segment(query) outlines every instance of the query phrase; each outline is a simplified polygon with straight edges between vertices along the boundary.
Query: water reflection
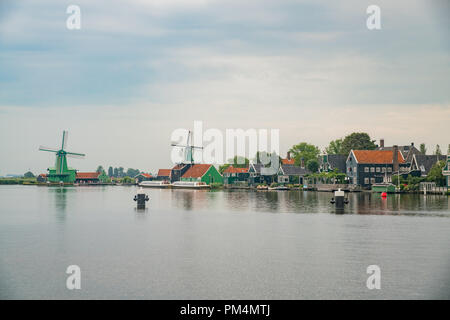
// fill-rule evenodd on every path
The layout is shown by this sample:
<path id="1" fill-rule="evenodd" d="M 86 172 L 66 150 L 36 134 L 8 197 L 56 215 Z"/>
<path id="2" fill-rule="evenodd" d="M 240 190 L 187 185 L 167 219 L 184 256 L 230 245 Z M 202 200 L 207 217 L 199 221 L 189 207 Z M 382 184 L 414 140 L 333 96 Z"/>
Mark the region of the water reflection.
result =
<path id="1" fill-rule="evenodd" d="M 168 190 L 166 191 L 171 192 L 171 196 L 172 204 L 181 209 L 188 210 L 186 211 L 196 210 L 200 209 L 207 208 L 207 195 L 208 191 L 204 190 L 185 190 L 179 189 L 181 190 Z M 214 198 L 214 192 L 209 192 L 208 198 Z"/>
<path id="2" fill-rule="evenodd" d="M 134 209 L 135 213 L 135 216 L 137 220 L 145 220 L 147 216 L 148 210 L 148 208 L 140 209 L 139 210 L 136 206 Z"/>
<path id="3" fill-rule="evenodd" d="M 329 202 L 334 194 L 326 192 L 294 191 L 260 191 L 238 190 L 211 191 L 197 190 L 163 190 L 170 193 L 171 199 L 170 206 L 185 210 L 210 210 L 215 209 L 221 211 L 290 213 L 318 213 L 351 214 L 390 215 L 427 215 L 450 216 L 448 196 L 433 195 L 403 194 L 390 194 L 384 199 L 377 193 L 362 192 L 345 194 L 349 201 L 342 210 Z"/>
<path id="4" fill-rule="evenodd" d="M 48 187 L 49 189 L 49 193 L 52 194 L 53 192 L 55 209 L 55 214 L 57 221 L 61 222 L 65 222 L 66 218 L 67 200 L 67 193 L 71 191 L 76 191 L 72 189 L 74 188 L 66 187 Z"/>

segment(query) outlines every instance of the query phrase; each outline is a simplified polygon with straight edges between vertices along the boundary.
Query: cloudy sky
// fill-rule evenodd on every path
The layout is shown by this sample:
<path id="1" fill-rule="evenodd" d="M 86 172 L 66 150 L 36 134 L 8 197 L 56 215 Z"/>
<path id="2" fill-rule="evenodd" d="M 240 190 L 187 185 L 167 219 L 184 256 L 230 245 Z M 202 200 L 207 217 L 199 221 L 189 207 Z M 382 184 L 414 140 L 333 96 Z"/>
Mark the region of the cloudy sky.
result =
<path id="1" fill-rule="evenodd" d="M 194 120 L 202 120 L 205 128 L 280 129 L 280 150 L 283 154 L 295 143 L 305 141 L 324 147 L 331 141 L 354 131 L 367 131 L 374 139 L 385 138 L 386 144 L 426 143 L 430 152 L 438 143 L 445 152 L 450 141 L 450 39 L 449 6 L 447 1 L 373 1 L 225 0 L 138 0 L 18 1 L 0 0 L 0 175 L 23 172 L 29 169 L 36 173 L 44 172 L 54 161 L 52 154 L 37 151 L 39 145 L 59 146 L 63 129 L 70 131 L 68 151 L 83 152 L 88 156 L 83 160 L 71 160 L 70 165 L 81 170 L 95 170 L 98 165 L 132 167 L 147 171 L 170 167 L 170 135 L 176 128 L 192 128 Z M 76 3 L 81 9 L 81 30 L 66 29 L 67 7 Z M 375 4 L 381 8 L 381 30 L 367 30 L 367 6 Z"/>

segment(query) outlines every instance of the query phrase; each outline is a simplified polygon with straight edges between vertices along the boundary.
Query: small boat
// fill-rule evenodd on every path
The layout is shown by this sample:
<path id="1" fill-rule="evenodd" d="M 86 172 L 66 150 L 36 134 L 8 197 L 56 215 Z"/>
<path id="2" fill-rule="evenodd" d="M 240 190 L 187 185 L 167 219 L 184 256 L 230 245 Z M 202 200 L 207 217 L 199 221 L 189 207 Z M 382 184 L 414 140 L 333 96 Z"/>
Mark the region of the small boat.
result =
<path id="1" fill-rule="evenodd" d="M 372 184 L 372 189 L 371 187 L 372 192 L 380 192 L 395 193 L 396 189 L 395 185 L 394 185 L 390 183 L 374 183 L 376 184 Z"/>
<path id="2" fill-rule="evenodd" d="M 186 181 L 177 181 L 171 184 L 172 189 L 173 188 L 177 188 L 196 189 L 207 189 L 211 187 L 204 182 Z"/>
<path id="3" fill-rule="evenodd" d="M 262 189 L 262 191 L 267 190 L 268 190 L 268 186 L 266 185 L 258 185 L 256 189 L 261 191 Z"/>
<path id="4" fill-rule="evenodd" d="M 162 188 L 167 188 L 171 186 L 171 184 L 167 181 L 143 181 L 139 183 L 140 188 L 141 187 L 145 187 Z"/>
<path id="5" fill-rule="evenodd" d="M 291 189 L 285 186 L 278 186 L 276 187 L 269 187 L 268 190 L 279 191 L 284 191 L 289 190 Z"/>

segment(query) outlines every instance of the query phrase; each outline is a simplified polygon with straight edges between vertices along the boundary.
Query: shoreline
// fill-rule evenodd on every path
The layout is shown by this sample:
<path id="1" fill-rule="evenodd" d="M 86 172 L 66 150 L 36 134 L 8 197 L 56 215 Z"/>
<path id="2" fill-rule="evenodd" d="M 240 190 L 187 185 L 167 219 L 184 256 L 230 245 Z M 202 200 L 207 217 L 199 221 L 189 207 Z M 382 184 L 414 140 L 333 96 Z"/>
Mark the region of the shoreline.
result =
<path id="1" fill-rule="evenodd" d="M 72 184 L 64 183 L 66 184 L 50 183 L 41 183 L 34 181 L 29 181 L 29 179 L 8 179 L 7 183 L 4 183 L 6 179 L 2 181 L 0 178 L 0 186 L 5 185 L 5 186 L 10 185 L 36 186 L 41 187 L 87 187 L 110 186 L 134 186 L 139 187 L 139 185 L 135 183 L 123 183 L 121 184 L 111 183 L 83 184 Z M 210 188 L 209 191 L 234 191 L 265 192 L 281 192 L 306 191 L 311 192 L 332 193 L 337 190 L 332 189 L 324 190 L 323 189 L 319 190 L 311 188 L 290 188 L 286 190 L 259 190 L 255 187 L 234 187 L 220 186 L 218 187 Z M 437 195 L 448 196 L 450 195 L 450 191 L 427 191 L 426 194 L 422 191 L 399 191 L 395 192 L 388 192 L 388 194 L 408 194 L 429 195 Z M 359 190 L 342 190 L 348 193 L 358 193 L 381 194 L 379 191 L 365 190 L 357 189 Z M 158 188 L 161 189 L 173 189 L 171 188 Z M 155 189 L 154 187 L 147 189 Z"/>

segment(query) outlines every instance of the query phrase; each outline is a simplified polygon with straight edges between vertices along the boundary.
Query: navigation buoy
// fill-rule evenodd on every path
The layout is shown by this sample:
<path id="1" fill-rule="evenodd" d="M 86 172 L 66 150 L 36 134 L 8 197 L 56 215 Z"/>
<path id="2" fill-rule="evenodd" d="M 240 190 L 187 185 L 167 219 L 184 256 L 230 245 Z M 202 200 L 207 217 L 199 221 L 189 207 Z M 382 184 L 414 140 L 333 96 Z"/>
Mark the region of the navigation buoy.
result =
<path id="1" fill-rule="evenodd" d="M 133 200 L 136 201 L 137 201 L 137 209 L 145 209 L 145 204 L 149 199 L 148 195 L 145 194 L 142 187 L 141 187 L 135 196 Z"/>
<path id="2" fill-rule="evenodd" d="M 387 192 L 382 192 L 381 195 L 382 198 L 386 198 L 387 196 Z"/>
<path id="3" fill-rule="evenodd" d="M 342 192 L 340 188 L 338 190 L 334 192 L 334 196 L 331 200 L 330 202 L 333 204 L 335 204 L 337 208 L 342 209 L 344 208 L 344 204 L 346 204 L 348 203 L 348 199 L 345 199 L 345 193 L 343 190 Z"/>

